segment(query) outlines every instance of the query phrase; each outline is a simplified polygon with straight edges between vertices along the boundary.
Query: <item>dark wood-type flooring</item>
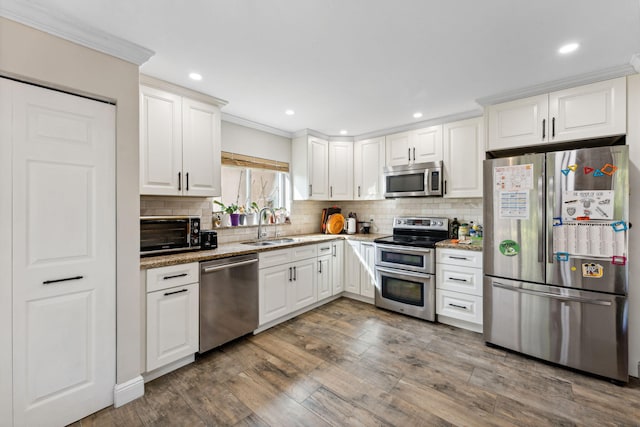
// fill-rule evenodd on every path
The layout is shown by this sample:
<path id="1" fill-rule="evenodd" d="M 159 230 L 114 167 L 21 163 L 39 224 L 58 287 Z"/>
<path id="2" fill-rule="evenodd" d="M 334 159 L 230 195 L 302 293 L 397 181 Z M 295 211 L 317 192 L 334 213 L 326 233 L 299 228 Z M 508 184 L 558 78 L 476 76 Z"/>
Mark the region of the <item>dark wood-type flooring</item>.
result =
<path id="1" fill-rule="evenodd" d="M 144 397 L 117 409 L 107 408 L 78 422 L 73 426 L 205 426 L 220 425 L 243 426 L 451 426 L 518 425 L 535 426 L 558 425 L 604 426 L 640 425 L 640 383 L 634 379 L 628 386 L 620 387 L 607 381 L 547 364 L 485 345 L 480 334 L 398 315 L 352 300 L 342 298 L 255 336 L 244 338 L 203 355 L 192 364 L 146 384 Z"/>

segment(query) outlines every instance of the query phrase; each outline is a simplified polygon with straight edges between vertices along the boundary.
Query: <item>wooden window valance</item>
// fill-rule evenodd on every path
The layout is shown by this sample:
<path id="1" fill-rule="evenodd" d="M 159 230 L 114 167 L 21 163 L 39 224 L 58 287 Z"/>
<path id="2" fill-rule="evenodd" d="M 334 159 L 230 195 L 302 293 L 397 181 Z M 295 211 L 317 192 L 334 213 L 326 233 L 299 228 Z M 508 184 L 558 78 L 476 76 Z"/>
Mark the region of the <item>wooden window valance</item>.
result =
<path id="1" fill-rule="evenodd" d="M 222 151 L 221 156 L 221 161 L 222 165 L 232 166 L 247 167 L 253 168 L 273 170 L 281 172 L 289 172 L 289 163 L 239 154 Z"/>

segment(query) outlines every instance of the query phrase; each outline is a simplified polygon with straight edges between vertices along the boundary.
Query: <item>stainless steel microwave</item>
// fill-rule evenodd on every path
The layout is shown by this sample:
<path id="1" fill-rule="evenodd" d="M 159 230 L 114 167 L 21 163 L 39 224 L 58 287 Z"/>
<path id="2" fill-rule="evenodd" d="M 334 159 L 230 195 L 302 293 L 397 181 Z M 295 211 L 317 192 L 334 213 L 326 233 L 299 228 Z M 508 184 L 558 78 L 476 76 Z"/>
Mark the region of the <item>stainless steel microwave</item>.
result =
<path id="1" fill-rule="evenodd" d="M 140 218 L 140 249 L 141 255 L 156 255 L 166 253 L 170 253 L 188 250 L 195 250 L 200 249 L 200 217 L 190 216 L 144 216 Z"/>
<path id="2" fill-rule="evenodd" d="M 385 186 L 385 198 L 415 197 L 436 196 L 443 196 L 442 171 L 442 161 L 437 162 L 430 162 L 388 167 L 384 168 Z"/>

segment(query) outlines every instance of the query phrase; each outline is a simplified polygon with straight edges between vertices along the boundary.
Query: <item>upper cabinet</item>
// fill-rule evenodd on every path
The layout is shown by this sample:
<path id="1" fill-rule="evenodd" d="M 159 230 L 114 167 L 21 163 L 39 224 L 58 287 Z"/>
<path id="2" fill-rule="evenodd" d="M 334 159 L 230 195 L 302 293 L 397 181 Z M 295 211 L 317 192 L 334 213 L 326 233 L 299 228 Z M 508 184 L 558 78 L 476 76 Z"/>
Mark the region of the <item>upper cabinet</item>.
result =
<path id="1" fill-rule="evenodd" d="M 591 84 L 491 106 L 488 110 L 489 132 L 488 151 L 529 146 L 550 142 L 560 142 L 616 135 L 626 133 L 626 78 L 615 79 Z"/>
<path id="2" fill-rule="evenodd" d="M 445 198 L 469 197 L 482 197 L 482 165 L 484 158 L 484 117 L 470 119 L 444 124 L 444 160 L 443 165 L 444 173 L 443 178 Z"/>
<path id="3" fill-rule="evenodd" d="M 141 85 L 140 93 L 140 193 L 144 195 L 164 195 L 213 197 L 221 195 L 220 166 L 220 111 L 218 106 L 198 101 L 155 88 Z"/>
<path id="4" fill-rule="evenodd" d="M 443 129 L 442 124 L 421 129 L 394 134 L 386 137 L 386 166 L 398 166 L 416 163 L 431 162 L 441 161 L 443 158 Z"/>
<path id="5" fill-rule="evenodd" d="M 380 200 L 384 199 L 384 180 L 383 169 L 385 165 L 385 137 L 379 137 L 366 140 L 358 141 L 354 143 L 354 173 L 353 200 Z"/>
<path id="6" fill-rule="evenodd" d="M 294 190 L 293 195 L 295 200 L 351 200 L 353 196 L 353 143 L 349 141 L 328 141 L 319 137 L 305 135 L 294 139 L 292 143 L 292 165 L 291 170 Z"/>

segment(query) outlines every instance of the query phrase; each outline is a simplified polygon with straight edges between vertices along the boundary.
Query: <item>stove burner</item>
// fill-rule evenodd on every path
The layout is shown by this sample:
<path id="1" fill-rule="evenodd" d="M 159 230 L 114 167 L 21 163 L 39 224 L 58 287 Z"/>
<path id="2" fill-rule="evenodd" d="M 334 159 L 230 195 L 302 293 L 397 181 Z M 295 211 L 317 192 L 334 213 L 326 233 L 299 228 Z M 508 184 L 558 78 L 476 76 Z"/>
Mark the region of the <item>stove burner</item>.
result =
<path id="1" fill-rule="evenodd" d="M 414 217 L 395 217 L 394 222 L 393 235 L 376 239 L 373 241 L 376 243 L 381 243 L 402 246 L 409 246 L 427 248 L 434 248 L 436 243 L 448 239 L 448 218 Z"/>

